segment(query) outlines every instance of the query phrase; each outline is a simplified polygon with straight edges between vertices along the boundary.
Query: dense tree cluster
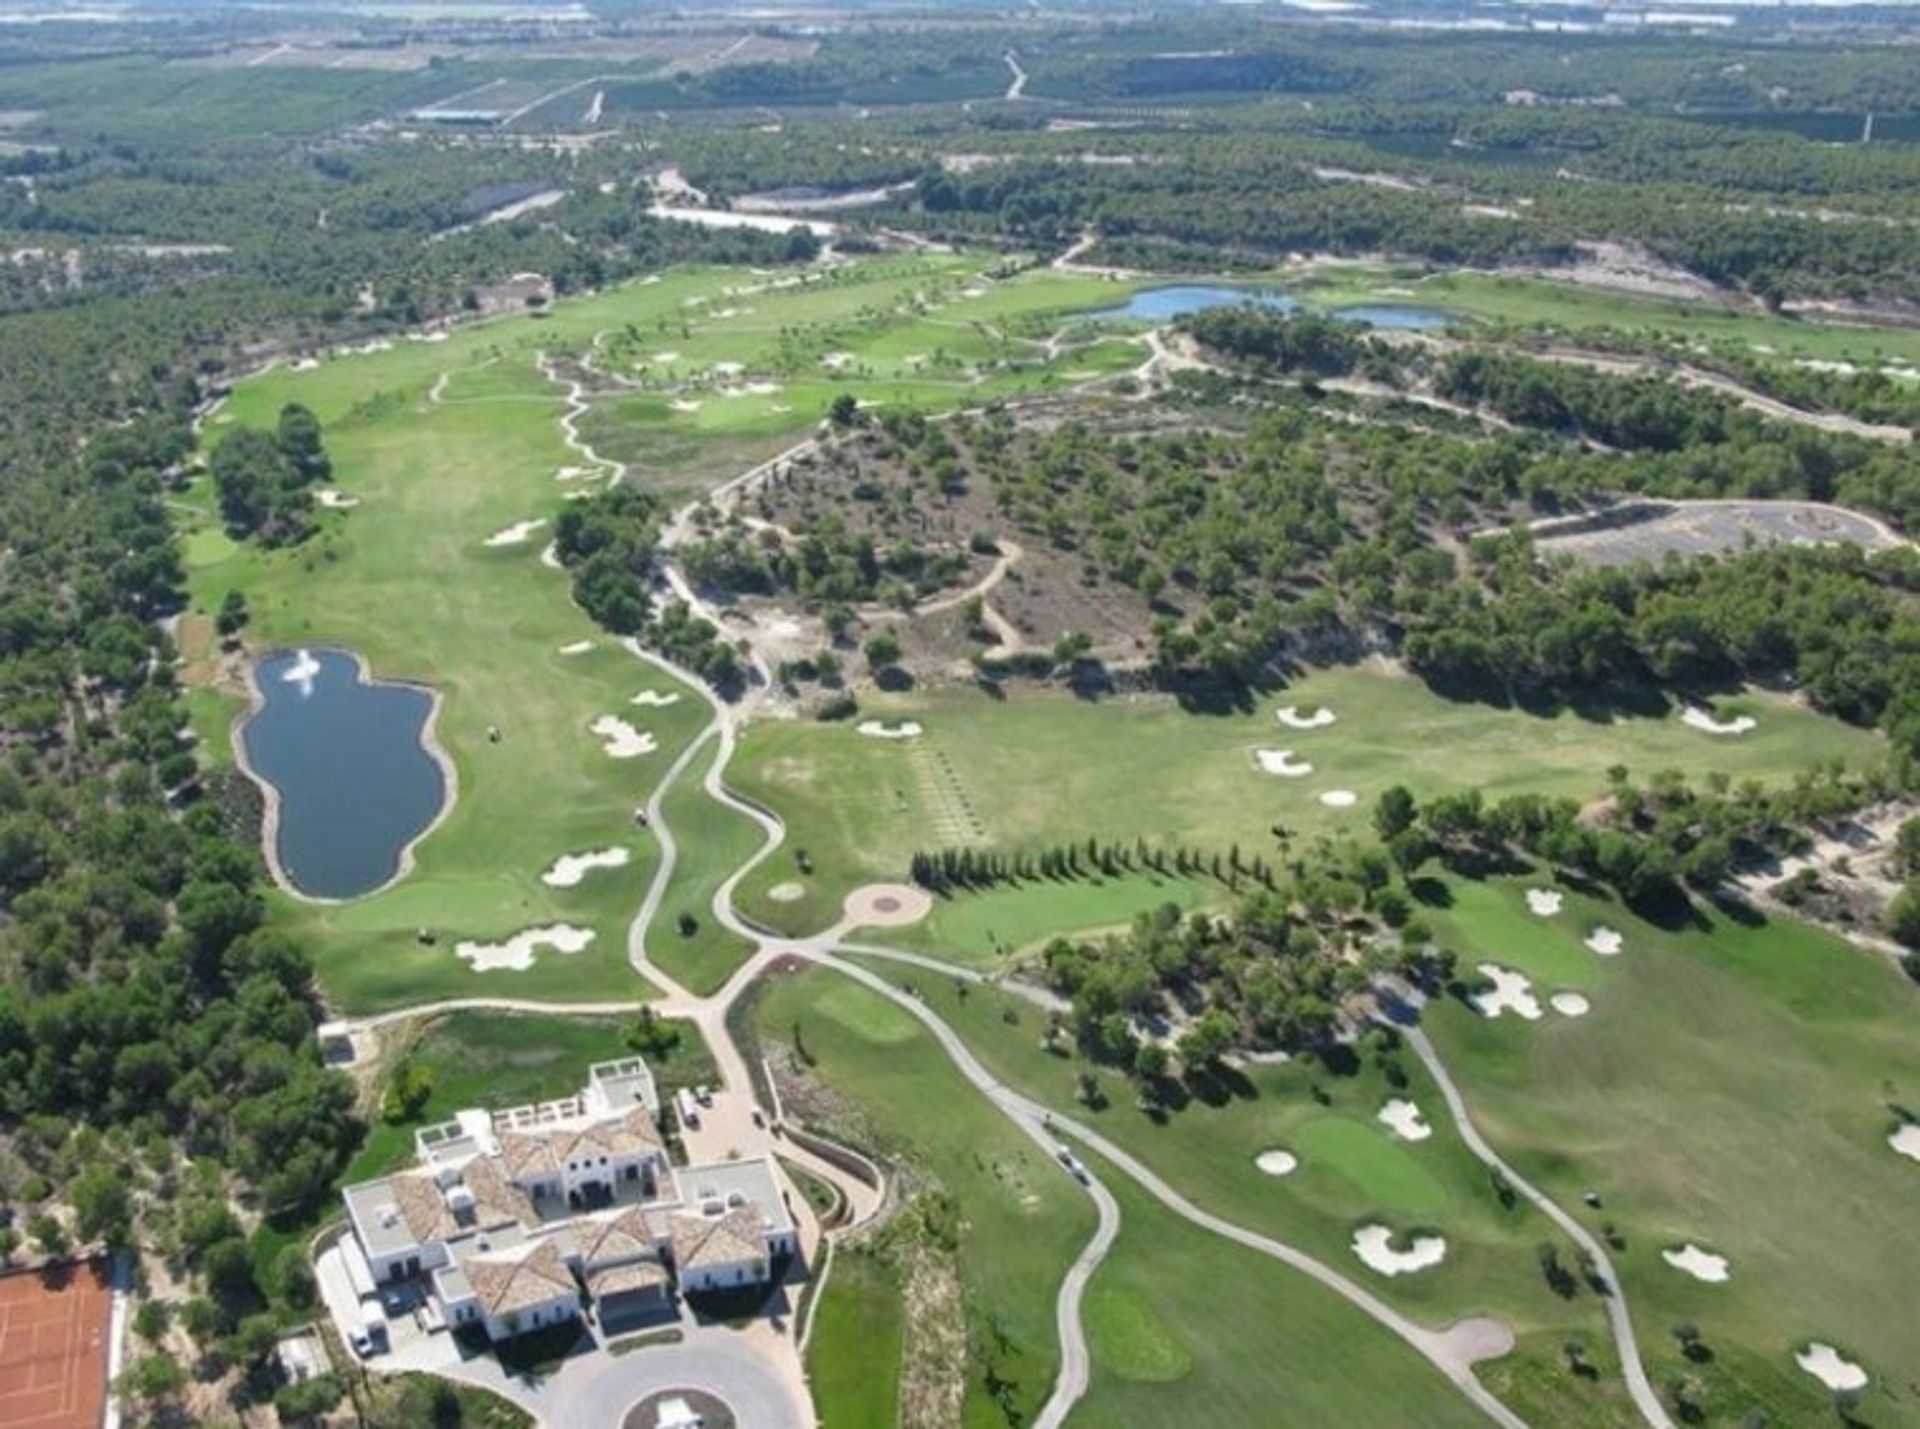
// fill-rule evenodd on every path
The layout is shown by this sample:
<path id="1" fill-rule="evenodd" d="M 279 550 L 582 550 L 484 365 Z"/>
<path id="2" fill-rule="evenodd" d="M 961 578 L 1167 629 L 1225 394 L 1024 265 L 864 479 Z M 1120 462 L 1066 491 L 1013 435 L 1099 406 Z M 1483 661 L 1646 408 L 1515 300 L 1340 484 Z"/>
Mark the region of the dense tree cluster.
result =
<path id="1" fill-rule="evenodd" d="M 331 465 L 323 447 L 319 423 L 310 410 L 296 402 L 284 406 L 273 434 L 249 427 L 237 427 L 223 436 L 210 452 L 208 466 L 224 521 L 231 535 L 256 538 L 268 546 L 297 543 L 310 531 L 314 504 L 312 487 L 330 476 Z"/>

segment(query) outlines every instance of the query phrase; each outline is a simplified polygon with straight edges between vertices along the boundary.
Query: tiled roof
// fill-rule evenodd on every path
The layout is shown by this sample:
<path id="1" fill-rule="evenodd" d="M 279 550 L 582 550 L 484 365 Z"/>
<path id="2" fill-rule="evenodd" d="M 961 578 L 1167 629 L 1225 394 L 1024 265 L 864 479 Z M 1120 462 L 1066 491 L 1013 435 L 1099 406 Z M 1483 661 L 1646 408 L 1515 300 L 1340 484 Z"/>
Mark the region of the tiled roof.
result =
<path id="1" fill-rule="evenodd" d="M 671 1220 L 671 1234 L 676 1267 L 681 1273 L 707 1265 L 728 1265 L 763 1258 L 767 1251 L 761 1215 L 753 1206 L 736 1207 L 722 1216 L 674 1215 Z"/>
<path id="2" fill-rule="evenodd" d="M 557 1246 L 543 1239 L 527 1253 L 509 1258 L 467 1257 L 461 1264 L 479 1302 L 493 1317 L 504 1317 L 551 1301 L 563 1294 L 573 1292 L 578 1288 Z"/>
<path id="3" fill-rule="evenodd" d="M 582 1261 L 590 1266 L 653 1256 L 655 1249 L 655 1233 L 652 1219 L 643 1208 L 634 1206 L 608 1218 L 575 1223 Z"/>
<path id="4" fill-rule="evenodd" d="M 517 1179 L 555 1172 L 568 1162 L 600 1156 L 621 1157 L 664 1148 L 661 1135 L 646 1107 L 637 1105 L 625 1113 L 578 1126 L 560 1126 L 531 1130 L 506 1132 L 501 1138 L 502 1158 L 510 1175 Z"/>
<path id="5" fill-rule="evenodd" d="M 474 1196 L 477 1226 L 494 1226 L 513 1221 L 529 1226 L 535 1224 L 538 1218 L 527 1195 L 509 1179 L 498 1158 L 479 1157 L 468 1163 L 463 1172 L 463 1181 Z"/>
<path id="6" fill-rule="evenodd" d="M 422 1245 L 443 1238 L 457 1229 L 457 1223 L 440 1188 L 430 1174 L 406 1173 L 392 1177 L 389 1184 L 395 1203 L 416 1243 Z"/>

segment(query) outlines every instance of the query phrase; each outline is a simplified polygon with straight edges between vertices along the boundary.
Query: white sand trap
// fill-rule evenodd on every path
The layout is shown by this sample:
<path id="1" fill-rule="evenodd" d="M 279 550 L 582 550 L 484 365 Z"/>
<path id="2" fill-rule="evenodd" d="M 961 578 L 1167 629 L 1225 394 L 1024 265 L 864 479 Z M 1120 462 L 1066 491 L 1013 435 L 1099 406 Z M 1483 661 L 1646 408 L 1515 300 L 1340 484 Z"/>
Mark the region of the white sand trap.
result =
<path id="1" fill-rule="evenodd" d="M 657 742 L 651 734 L 639 730 L 626 721 L 612 715 L 602 715 L 588 728 L 603 739 L 605 751 L 609 756 L 618 759 L 629 759 L 652 752 L 657 748 Z"/>
<path id="2" fill-rule="evenodd" d="M 1394 1098 L 1386 1102 L 1377 1113 L 1377 1118 L 1401 1139 L 1412 1142 L 1422 1141 L 1431 1137 L 1433 1128 L 1424 1121 L 1423 1115 L 1417 1104 L 1403 1098 Z"/>
<path id="3" fill-rule="evenodd" d="M 320 664 L 308 649 L 302 648 L 297 653 L 296 662 L 281 674 L 283 681 L 297 685 L 303 698 L 312 695 L 315 680 L 322 668 Z"/>
<path id="4" fill-rule="evenodd" d="M 1716 735 L 1741 735 L 1757 727 L 1757 722 L 1753 717 L 1742 715 L 1730 720 L 1720 720 L 1709 711 L 1695 706 L 1689 706 L 1684 709 L 1681 717 L 1683 722 L 1689 726 Z"/>
<path id="5" fill-rule="evenodd" d="M 1356 791 L 1344 789 L 1333 789 L 1319 793 L 1318 800 L 1324 807 L 1344 809 L 1354 807 L 1359 800 Z"/>
<path id="6" fill-rule="evenodd" d="M 542 565 L 555 570 L 565 569 L 560 558 L 557 547 L 557 543 L 549 542 L 542 550 L 540 558 Z M 574 493 L 578 495 L 585 493 Z"/>
<path id="7" fill-rule="evenodd" d="M 692 413 L 697 412 L 701 409 L 702 403 L 696 400 L 676 399 L 668 403 L 669 409 L 681 413 Z"/>
<path id="8" fill-rule="evenodd" d="M 580 655 L 591 651 L 594 647 L 594 642 L 589 639 L 582 639 L 558 647 L 558 653 L 568 656 Z"/>
<path id="9" fill-rule="evenodd" d="M 1897 1153 L 1920 1162 L 1920 1123 L 1907 1122 L 1903 1124 L 1888 1137 L 1888 1144 Z"/>
<path id="10" fill-rule="evenodd" d="M 977 286 L 969 286 L 961 290 L 961 296 L 969 299 L 984 297 L 988 291 L 985 287 Z"/>
<path id="11" fill-rule="evenodd" d="M 1563 904 L 1563 895 L 1558 891 L 1543 889 L 1529 889 L 1526 893 L 1526 901 L 1531 912 L 1540 917 L 1554 917 L 1561 911 Z"/>
<path id="12" fill-rule="evenodd" d="M 1270 1149 L 1259 1154 L 1255 1159 L 1256 1167 L 1265 1174 L 1277 1177 L 1286 1176 L 1297 1168 L 1298 1160 L 1292 1153 L 1278 1149 Z"/>
<path id="13" fill-rule="evenodd" d="M 1602 956 L 1616 956 L 1621 952 L 1623 944 L 1622 934 L 1610 927 L 1598 926 L 1584 939 L 1584 945 L 1591 951 Z"/>
<path id="14" fill-rule="evenodd" d="M 515 523 L 487 537 L 484 544 L 489 547 L 506 547 L 525 543 L 534 532 L 547 525 L 545 518 L 535 518 Z"/>
<path id="15" fill-rule="evenodd" d="M 677 360 L 680 356 L 679 352 L 674 350 L 668 350 L 654 354 L 652 361 L 663 364 L 669 364 Z"/>
<path id="16" fill-rule="evenodd" d="M 1474 1006 L 1487 1018 L 1497 1018 L 1510 1011 L 1525 1020 L 1539 1020 L 1543 1015 L 1538 998 L 1534 995 L 1530 981 L 1525 975 L 1489 962 L 1477 964 L 1477 970 L 1495 985 L 1490 991 L 1476 994 L 1473 999 Z"/>
<path id="17" fill-rule="evenodd" d="M 1730 1278 L 1729 1263 L 1725 1257 L 1711 1253 L 1689 1242 L 1677 1249 L 1662 1249 L 1662 1258 L 1671 1266 L 1701 1281 L 1709 1283 L 1723 1283 Z"/>
<path id="18" fill-rule="evenodd" d="M 789 903 L 797 901 L 805 896 L 805 887 L 801 883 L 789 881 L 775 885 L 768 892 L 769 900 L 780 903 Z"/>
<path id="19" fill-rule="evenodd" d="M 594 469 L 588 467 L 573 465 L 559 467 L 554 474 L 554 479 L 559 482 L 569 482 L 581 480 L 596 475 Z"/>
<path id="20" fill-rule="evenodd" d="M 1393 1233 L 1389 1227 L 1370 1224 L 1355 1231 L 1352 1244 L 1353 1251 L 1371 1268 L 1389 1277 L 1418 1272 L 1441 1263 L 1446 1253 L 1446 1240 L 1439 1236 L 1418 1236 L 1411 1239 L 1406 1250 L 1393 1249 Z"/>
<path id="21" fill-rule="evenodd" d="M 1257 764 L 1265 773 L 1292 778 L 1301 777 L 1312 773 L 1314 767 L 1310 762 L 1295 759 L 1292 750 L 1260 748 L 1254 751 Z"/>
<path id="22" fill-rule="evenodd" d="M 1285 706 L 1277 711 L 1278 722 L 1289 728 L 1299 730 L 1319 729 L 1334 724 L 1337 718 L 1335 712 L 1325 706 L 1317 707 L 1310 714 L 1304 713 L 1296 706 Z"/>
<path id="23" fill-rule="evenodd" d="M 1583 995 L 1571 992 L 1562 992 L 1551 995 L 1549 1004 L 1555 1012 L 1567 1017 L 1581 1017 L 1587 1015 L 1591 1009 L 1590 1001 Z"/>
<path id="24" fill-rule="evenodd" d="M 630 703 L 635 706 L 652 707 L 660 707 L 669 706 L 678 702 L 680 695 L 676 692 L 664 692 L 652 690 L 643 690 L 632 697 Z"/>
<path id="25" fill-rule="evenodd" d="M 832 370 L 840 370 L 845 368 L 853 362 L 853 357 L 850 353 L 842 352 L 833 352 L 823 355 L 820 360 L 822 365 Z"/>
<path id="26" fill-rule="evenodd" d="M 318 369 L 321 364 L 320 359 L 313 357 L 306 357 L 297 360 L 291 364 L 291 372 L 305 372 Z"/>
<path id="27" fill-rule="evenodd" d="M 360 500 L 334 488 L 320 488 L 315 491 L 315 498 L 324 509 L 350 509 L 360 505 Z"/>
<path id="28" fill-rule="evenodd" d="M 714 374 L 724 377 L 731 377 L 740 375 L 745 369 L 743 363 L 728 361 L 713 363 L 711 370 Z"/>
<path id="29" fill-rule="evenodd" d="M 872 738 L 891 739 L 909 739 L 919 737 L 923 732 L 922 724 L 910 720 L 892 724 L 876 720 L 865 720 L 856 725 L 856 733 Z"/>
<path id="30" fill-rule="evenodd" d="M 1843 1358 L 1834 1347 L 1820 1342 L 1813 1342 L 1795 1356 L 1797 1363 L 1804 1371 L 1818 1379 L 1829 1389 L 1835 1391 L 1854 1391 L 1864 1388 L 1870 1379 L 1862 1367 Z"/>
<path id="31" fill-rule="evenodd" d="M 590 871 L 623 867 L 629 862 L 630 852 L 625 846 L 613 846 L 581 854 L 562 855 L 541 875 L 543 883 L 551 887 L 566 888 L 577 886 Z"/>
<path id="32" fill-rule="evenodd" d="M 781 390 L 779 384 L 766 381 L 757 381 L 747 383 L 744 390 L 750 395 L 763 396 L 777 395 Z"/>
<path id="33" fill-rule="evenodd" d="M 552 925 L 524 930 L 503 943 L 493 944 L 463 941 L 455 946 L 455 955 L 470 964 L 474 971 L 511 970 L 522 971 L 532 967 L 537 949 L 549 947 L 562 954 L 574 954 L 583 950 L 595 937 L 594 931 L 563 924 Z"/>

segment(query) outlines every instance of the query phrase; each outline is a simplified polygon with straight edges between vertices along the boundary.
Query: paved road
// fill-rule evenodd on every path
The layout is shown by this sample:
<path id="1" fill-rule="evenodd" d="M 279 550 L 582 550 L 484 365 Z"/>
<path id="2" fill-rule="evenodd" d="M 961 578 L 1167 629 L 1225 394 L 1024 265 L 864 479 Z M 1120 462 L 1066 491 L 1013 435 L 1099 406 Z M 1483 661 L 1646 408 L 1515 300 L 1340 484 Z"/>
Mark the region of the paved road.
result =
<path id="1" fill-rule="evenodd" d="M 1472 1123 L 1463 1096 L 1422 1028 L 1395 1024 L 1439 1087 L 1465 1144 L 1483 1163 L 1500 1172 L 1519 1193 L 1530 1201 L 1592 1257 L 1608 1289 L 1602 1297 L 1629 1392 L 1644 1421 L 1658 1429 L 1673 1429 L 1670 1418 L 1646 1375 L 1633 1331 L 1629 1309 L 1617 1275 L 1603 1245 L 1586 1228 L 1518 1174 L 1487 1143 Z"/>

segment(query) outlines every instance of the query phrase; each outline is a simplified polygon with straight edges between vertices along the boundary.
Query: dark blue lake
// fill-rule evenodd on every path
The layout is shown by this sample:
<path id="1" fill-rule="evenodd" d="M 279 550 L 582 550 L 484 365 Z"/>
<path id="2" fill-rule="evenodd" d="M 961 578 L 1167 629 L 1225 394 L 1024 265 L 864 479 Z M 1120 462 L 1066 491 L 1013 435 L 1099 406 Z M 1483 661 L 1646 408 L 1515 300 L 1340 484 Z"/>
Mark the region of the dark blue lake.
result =
<path id="1" fill-rule="evenodd" d="M 1091 316 L 1102 319 L 1162 322 L 1208 309 L 1246 304 L 1281 312 L 1300 311 L 1306 306 L 1287 293 L 1269 288 L 1217 285 L 1172 285 L 1142 290 L 1124 304 L 1095 312 Z M 1454 314 L 1436 308 L 1391 304 L 1366 304 L 1329 310 L 1334 317 L 1378 327 L 1418 330 L 1440 329 L 1457 320 Z"/>
<path id="2" fill-rule="evenodd" d="M 240 738 L 249 767 L 277 796 L 277 826 L 271 832 L 273 858 L 284 881 L 315 899 L 349 899 L 376 889 L 398 873 L 404 852 L 436 819 L 449 792 L 442 768 L 420 742 L 433 705 L 430 692 L 415 686 L 363 681 L 358 659 L 343 650 L 320 649 L 277 653 L 257 661 L 253 673 L 262 703 L 243 725 Z"/>

